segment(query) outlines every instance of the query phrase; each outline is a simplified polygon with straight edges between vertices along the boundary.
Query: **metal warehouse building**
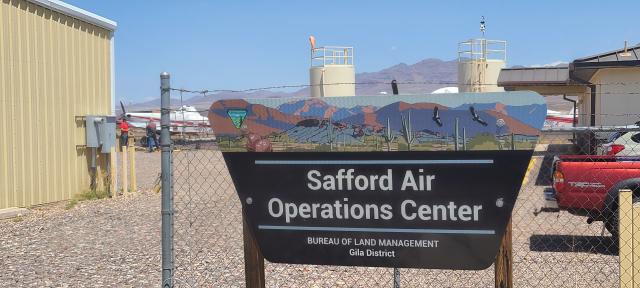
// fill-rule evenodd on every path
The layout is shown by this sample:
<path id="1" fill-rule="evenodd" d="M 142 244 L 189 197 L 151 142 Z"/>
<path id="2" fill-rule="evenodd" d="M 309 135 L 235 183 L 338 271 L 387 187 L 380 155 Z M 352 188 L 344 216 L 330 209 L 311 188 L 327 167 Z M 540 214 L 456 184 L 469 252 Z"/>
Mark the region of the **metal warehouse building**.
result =
<path id="1" fill-rule="evenodd" d="M 114 100 L 113 35 L 117 23 L 56 0 L 3 0 L 0 5 L 0 208 L 23 207 L 68 199 L 75 194 L 88 190 L 90 185 L 90 176 L 88 151 L 85 147 L 85 127 L 83 115 L 113 115 Z M 106 160 L 102 155 L 98 160 L 99 174 L 105 173 Z"/>
<path id="2" fill-rule="evenodd" d="M 544 95 L 556 95 L 577 96 L 578 120 L 578 126 L 607 126 L 630 125 L 640 120 L 636 116 L 640 111 L 640 44 L 628 48 L 625 42 L 625 47 L 620 49 L 573 60 L 567 67 L 530 67 L 502 69 L 498 79 L 498 85 L 508 91 L 521 90 L 532 90 Z"/>

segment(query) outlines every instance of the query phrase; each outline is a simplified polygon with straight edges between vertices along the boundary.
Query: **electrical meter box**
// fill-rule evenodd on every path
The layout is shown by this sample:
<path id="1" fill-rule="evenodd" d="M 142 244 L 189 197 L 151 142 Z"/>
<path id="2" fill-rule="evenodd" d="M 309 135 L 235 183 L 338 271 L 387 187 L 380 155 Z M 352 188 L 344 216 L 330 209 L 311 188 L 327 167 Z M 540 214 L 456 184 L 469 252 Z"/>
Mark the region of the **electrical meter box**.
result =
<path id="1" fill-rule="evenodd" d="M 92 115 L 85 117 L 86 137 L 86 148 L 101 148 L 101 153 L 110 153 L 112 147 L 115 147 L 116 137 L 116 116 L 96 116 Z"/>
<path id="2" fill-rule="evenodd" d="M 101 145 L 102 149 L 102 153 L 110 153 L 111 149 L 116 146 L 116 116 L 105 116 L 106 121 L 102 125 L 103 129 L 101 129 L 100 140 Z"/>

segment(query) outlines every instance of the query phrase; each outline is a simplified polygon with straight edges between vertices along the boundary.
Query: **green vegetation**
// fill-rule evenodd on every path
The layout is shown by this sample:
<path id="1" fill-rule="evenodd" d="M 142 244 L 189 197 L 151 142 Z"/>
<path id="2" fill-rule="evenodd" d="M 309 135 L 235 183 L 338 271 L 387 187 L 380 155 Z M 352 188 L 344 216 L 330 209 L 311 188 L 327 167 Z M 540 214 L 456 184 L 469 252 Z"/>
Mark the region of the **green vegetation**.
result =
<path id="1" fill-rule="evenodd" d="M 93 191 L 89 190 L 78 194 L 73 197 L 65 206 L 66 211 L 67 210 L 71 209 L 80 202 L 85 201 L 107 198 L 110 194 L 104 191 Z"/>
<path id="2" fill-rule="evenodd" d="M 315 147 L 315 151 L 320 152 L 329 152 L 334 151 L 334 149 L 333 144 L 327 145 L 329 144 L 320 144 Z"/>
<path id="3" fill-rule="evenodd" d="M 244 137 L 221 137 L 216 140 L 218 145 L 218 147 L 223 148 L 227 151 L 237 151 L 239 152 L 246 151 L 246 138 Z"/>
<path id="4" fill-rule="evenodd" d="M 469 150 L 497 150 L 500 144 L 496 139 L 494 135 L 487 133 L 483 133 L 476 136 L 469 141 L 467 145 Z"/>
<path id="5" fill-rule="evenodd" d="M 345 138 L 344 132 L 339 132 L 333 127 L 321 133 L 326 133 L 325 143 L 317 143 L 308 141 L 298 142 L 285 133 L 272 133 L 266 137 L 271 143 L 274 151 L 288 151 L 292 152 L 313 151 L 322 152 L 339 151 L 454 151 L 453 137 L 437 137 L 433 136 L 425 137 L 418 139 L 418 134 L 410 124 L 410 116 L 406 115 L 403 121 L 403 129 L 399 135 L 394 135 L 385 128 L 379 135 L 365 135 L 355 140 L 351 138 Z M 471 138 L 466 138 L 466 150 L 511 150 L 511 134 L 496 136 L 490 133 L 483 133 Z M 240 136 L 236 137 L 219 137 L 217 141 L 220 148 L 226 151 L 241 152 L 246 150 L 246 137 Z M 522 150 L 533 149 L 538 136 L 515 135 L 515 150 Z"/>

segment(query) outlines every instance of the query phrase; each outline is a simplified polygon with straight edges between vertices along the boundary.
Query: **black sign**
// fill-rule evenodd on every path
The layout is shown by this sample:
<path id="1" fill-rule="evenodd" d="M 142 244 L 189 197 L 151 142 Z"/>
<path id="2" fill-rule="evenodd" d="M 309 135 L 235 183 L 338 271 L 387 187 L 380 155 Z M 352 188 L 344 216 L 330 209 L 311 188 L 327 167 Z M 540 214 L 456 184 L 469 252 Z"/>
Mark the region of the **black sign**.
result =
<path id="1" fill-rule="evenodd" d="M 225 152 L 224 157 L 239 195 L 247 221 L 265 258 L 271 262 L 337 265 L 483 270 L 493 263 L 516 199 L 531 156 L 532 150 L 495 151 L 455 151 L 367 152 Z"/>
<path id="2" fill-rule="evenodd" d="M 304 98 L 232 99 L 216 101 L 209 110 L 208 117 L 243 206 L 243 212 L 265 258 L 273 262 L 311 264 L 452 269 L 484 269 L 493 263 L 547 111 L 544 98 L 533 92 L 504 92 L 496 93 L 429 94 L 423 95 Z"/>

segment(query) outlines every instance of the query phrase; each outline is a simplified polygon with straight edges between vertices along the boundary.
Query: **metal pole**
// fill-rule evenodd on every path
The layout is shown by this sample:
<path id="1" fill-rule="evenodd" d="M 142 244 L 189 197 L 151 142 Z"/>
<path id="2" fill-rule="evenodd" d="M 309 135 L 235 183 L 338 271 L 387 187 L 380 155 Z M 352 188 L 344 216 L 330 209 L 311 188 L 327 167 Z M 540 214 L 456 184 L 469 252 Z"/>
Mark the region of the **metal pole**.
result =
<path id="1" fill-rule="evenodd" d="M 185 122 L 185 119 L 183 107 L 183 89 L 180 89 L 180 107 L 182 115 L 182 124 L 181 135 L 181 139 L 184 141 Z"/>
<path id="2" fill-rule="evenodd" d="M 456 117 L 455 120 L 454 140 L 454 150 L 457 151 L 459 150 L 459 118 Z"/>
<path id="3" fill-rule="evenodd" d="M 467 145 L 466 141 L 467 143 L 466 134 L 466 127 L 463 127 L 462 144 L 462 150 L 465 151 L 467 150 Z"/>
<path id="4" fill-rule="evenodd" d="M 172 187 L 172 181 L 171 176 L 172 172 L 171 161 L 171 141 L 169 132 L 170 124 L 170 76 L 166 71 L 160 74 L 161 86 L 161 136 L 160 140 L 161 144 L 161 174 L 162 180 L 161 205 L 162 225 L 161 229 L 162 241 L 162 287 L 169 288 L 173 287 L 172 283 L 173 265 L 173 230 L 172 224 L 173 218 Z"/>
<path id="5" fill-rule="evenodd" d="M 398 268 L 394 268 L 393 271 L 394 275 L 393 276 L 394 281 L 393 287 L 396 288 L 400 288 L 400 270 Z"/>
<path id="6" fill-rule="evenodd" d="M 515 142 L 515 134 L 513 133 L 511 133 L 511 150 L 516 150 L 515 147 L 516 149 Z"/>

